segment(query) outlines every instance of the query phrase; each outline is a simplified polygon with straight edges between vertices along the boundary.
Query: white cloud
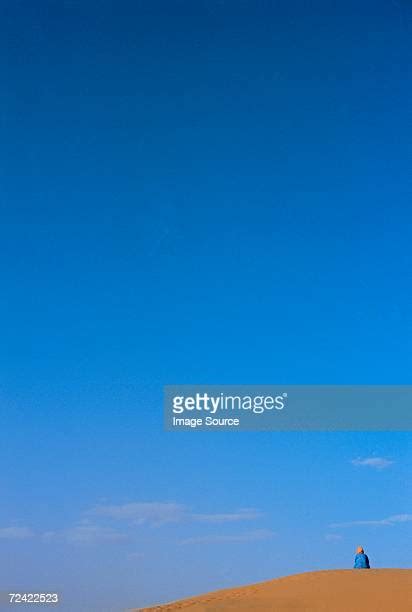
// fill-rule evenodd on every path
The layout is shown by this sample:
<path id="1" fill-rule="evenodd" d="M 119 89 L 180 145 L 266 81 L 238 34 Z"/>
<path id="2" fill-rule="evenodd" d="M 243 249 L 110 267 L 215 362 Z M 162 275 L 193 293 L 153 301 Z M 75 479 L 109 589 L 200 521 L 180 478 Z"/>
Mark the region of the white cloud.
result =
<path id="1" fill-rule="evenodd" d="M 79 525 L 62 532 L 63 537 L 69 542 L 73 543 L 88 544 L 103 542 L 124 540 L 127 536 L 113 529 L 107 527 L 103 527 L 95 525 L 86 524 L 84 525 Z"/>
<path id="2" fill-rule="evenodd" d="M 0 539 L 25 539 L 36 536 L 46 542 L 59 540 L 71 543 L 80 543 L 84 544 L 125 540 L 131 537 L 131 526 L 147 524 L 153 526 L 182 523 L 206 523 L 215 524 L 254 520 L 262 516 L 260 512 L 253 508 L 244 508 L 233 512 L 221 513 L 194 513 L 185 505 L 172 502 L 134 502 L 121 505 L 99 505 L 87 512 L 88 518 L 71 527 L 45 531 L 37 534 L 29 528 L 15 526 L 0 528 Z M 240 536 L 226 536 L 230 539 L 249 538 L 253 533 L 255 538 L 263 532 L 251 532 Z M 126 523 L 125 531 L 119 531 L 116 524 L 121 522 Z"/>
<path id="3" fill-rule="evenodd" d="M 383 457 L 368 457 L 362 458 L 358 457 L 358 458 L 352 460 L 351 463 L 356 466 L 365 467 L 369 467 L 374 469 L 381 470 L 390 467 L 395 462 Z"/>
<path id="4" fill-rule="evenodd" d="M 412 514 L 400 514 L 398 515 L 394 515 L 390 517 L 387 519 L 391 524 L 398 523 L 411 522 L 412 520 Z"/>
<path id="5" fill-rule="evenodd" d="M 117 520 L 124 520 L 136 524 L 142 524 L 147 523 L 157 525 L 180 522 L 184 518 L 187 513 L 186 507 L 180 504 L 173 503 L 151 502 L 137 502 L 120 505 L 115 505 L 97 506 L 88 513 Z"/>
<path id="6" fill-rule="evenodd" d="M 26 528 L 16 528 L 0 529 L 0 538 L 8 538 L 21 539 L 35 536 L 45 542 L 62 541 L 73 543 L 93 543 L 115 541 L 119 541 L 128 539 L 128 535 L 110 527 L 93 524 L 89 521 L 83 521 L 71 527 L 52 530 L 36 533 Z"/>
<path id="7" fill-rule="evenodd" d="M 30 538 L 34 536 L 34 532 L 30 529 L 26 527 L 20 527 L 14 526 L 8 527 L 0 528 L 0 539 L 26 539 Z"/>
<path id="8" fill-rule="evenodd" d="M 134 502 L 121 505 L 104 505 L 98 506 L 90 510 L 88 514 L 104 517 L 120 521 L 127 521 L 133 524 L 147 524 L 158 526 L 169 523 L 190 522 L 223 523 L 250 520 L 254 520 L 263 515 L 258 510 L 251 508 L 240 509 L 234 512 L 224 513 L 192 513 L 187 506 L 180 504 L 169 502 Z"/>
<path id="9" fill-rule="evenodd" d="M 394 515 L 383 519 L 375 520 L 361 520 L 331 524 L 330 526 L 332 529 L 337 528 L 341 528 L 357 526 L 392 526 L 401 523 L 412 522 L 412 514 L 400 514 L 398 515 Z"/>
<path id="10" fill-rule="evenodd" d="M 339 534 L 325 534 L 325 540 L 329 542 L 337 542 L 342 540 L 344 538 Z"/>
<path id="11" fill-rule="evenodd" d="M 206 522 L 211 523 L 216 523 L 233 522 L 247 520 L 254 520 L 261 517 L 262 513 L 257 510 L 252 508 L 253 509 L 240 509 L 239 511 L 231 513 L 203 514 L 191 514 L 191 518 L 196 521 Z"/>
<path id="12" fill-rule="evenodd" d="M 112 528 L 95 525 L 88 521 L 84 521 L 74 526 L 65 529 L 43 532 L 40 536 L 46 541 L 58 540 L 73 543 L 89 544 L 101 542 L 117 541 L 127 539 L 126 535 Z"/>
<path id="13" fill-rule="evenodd" d="M 51 530 L 44 532 L 41 534 L 41 538 L 47 541 L 53 540 L 58 534 L 58 532 Z"/>
<path id="14" fill-rule="evenodd" d="M 194 544 L 225 543 L 248 542 L 271 539 L 276 535 L 275 532 L 268 530 L 255 530 L 237 534 L 218 534 L 188 538 L 180 542 L 181 545 Z"/>
<path id="15" fill-rule="evenodd" d="M 133 552 L 128 555 L 128 558 L 133 560 L 138 559 L 140 559 L 144 557 L 145 556 L 143 552 Z"/>

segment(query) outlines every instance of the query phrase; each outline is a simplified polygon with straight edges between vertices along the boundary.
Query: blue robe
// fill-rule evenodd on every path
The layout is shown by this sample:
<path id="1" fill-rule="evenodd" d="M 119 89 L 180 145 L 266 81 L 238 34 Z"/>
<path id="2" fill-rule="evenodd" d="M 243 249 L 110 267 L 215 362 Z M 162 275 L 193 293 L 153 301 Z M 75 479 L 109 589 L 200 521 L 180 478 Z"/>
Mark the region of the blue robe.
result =
<path id="1" fill-rule="evenodd" d="M 364 553 L 357 553 L 355 557 L 354 569 L 369 569 L 370 567 L 368 556 Z"/>

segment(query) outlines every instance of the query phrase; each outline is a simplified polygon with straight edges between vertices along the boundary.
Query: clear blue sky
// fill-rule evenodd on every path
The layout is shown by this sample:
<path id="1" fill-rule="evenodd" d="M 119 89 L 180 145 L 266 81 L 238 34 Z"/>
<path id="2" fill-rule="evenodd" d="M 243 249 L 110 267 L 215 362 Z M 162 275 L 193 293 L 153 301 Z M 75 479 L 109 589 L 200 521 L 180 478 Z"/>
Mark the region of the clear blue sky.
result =
<path id="1" fill-rule="evenodd" d="M 118 2 L 4 0 L 0 14 L 1 116 L 1 428 L 0 589 L 60 589 L 68 611 L 107 612 L 311 569 L 351 567 L 355 545 L 364 544 L 374 566 L 410 566 L 411 482 L 411 434 L 165 433 L 162 424 L 162 385 L 187 383 L 300 384 L 411 384 L 411 247 L 411 5 L 405 0 L 325 1 L 174 1 Z"/>

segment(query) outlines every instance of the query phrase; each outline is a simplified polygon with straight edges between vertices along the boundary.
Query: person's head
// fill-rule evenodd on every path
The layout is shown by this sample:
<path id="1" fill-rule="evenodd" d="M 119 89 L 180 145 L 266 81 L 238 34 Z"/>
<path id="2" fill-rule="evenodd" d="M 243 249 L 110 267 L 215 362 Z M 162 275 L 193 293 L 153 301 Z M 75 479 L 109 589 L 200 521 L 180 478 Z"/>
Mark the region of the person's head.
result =
<path id="1" fill-rule="evenodd" d="M 363 547 L 359 546 L 358 545 L 356 552 L 358 554 L 363 554 L 364 552 L 364 551 Z"/>

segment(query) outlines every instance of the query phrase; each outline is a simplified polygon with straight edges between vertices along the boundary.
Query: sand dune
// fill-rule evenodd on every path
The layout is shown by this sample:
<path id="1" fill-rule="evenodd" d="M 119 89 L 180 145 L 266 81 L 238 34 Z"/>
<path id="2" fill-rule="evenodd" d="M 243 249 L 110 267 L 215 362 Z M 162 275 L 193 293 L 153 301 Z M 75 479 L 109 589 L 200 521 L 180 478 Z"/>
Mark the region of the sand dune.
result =
<path id="1" fill-rule="evenodd" d="M 145 610 L 178 611 L 176 610 L 210 611 L 249 610 L 268 611 L 343 612 L 404 612 L 412 610 L 412 570 L 390 569 L 370 570 L 349 570 L 312 572 L 294 575 L 248 586 L 222 590 L 160 606 L 140 609 Z"/>

